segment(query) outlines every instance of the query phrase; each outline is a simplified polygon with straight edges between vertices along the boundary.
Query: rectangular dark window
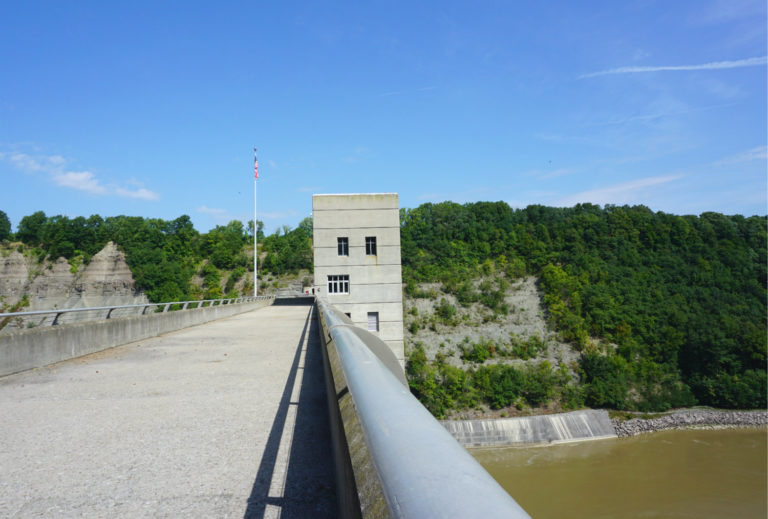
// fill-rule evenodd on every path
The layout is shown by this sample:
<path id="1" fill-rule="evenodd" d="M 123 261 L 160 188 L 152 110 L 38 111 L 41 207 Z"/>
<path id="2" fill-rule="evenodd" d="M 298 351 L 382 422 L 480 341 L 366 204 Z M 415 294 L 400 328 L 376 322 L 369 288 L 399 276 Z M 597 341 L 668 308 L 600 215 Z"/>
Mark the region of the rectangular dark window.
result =
<path id="1" fill-rule="evenodd" d="M 328 294 L 349 294 L 349 275 L 328 275 Z"/>
<path id="2" fill-rule="evenodd" d="M 377 255 L 377 241 L 376 237 L 365 237 L 366 251 L 366 255 Z"/>
<path id="3" fill-rule="evenodd" d="M 337 242 L 338 256 L 349 256 L 349 245 L 347 237 L 337 237 Z"/>

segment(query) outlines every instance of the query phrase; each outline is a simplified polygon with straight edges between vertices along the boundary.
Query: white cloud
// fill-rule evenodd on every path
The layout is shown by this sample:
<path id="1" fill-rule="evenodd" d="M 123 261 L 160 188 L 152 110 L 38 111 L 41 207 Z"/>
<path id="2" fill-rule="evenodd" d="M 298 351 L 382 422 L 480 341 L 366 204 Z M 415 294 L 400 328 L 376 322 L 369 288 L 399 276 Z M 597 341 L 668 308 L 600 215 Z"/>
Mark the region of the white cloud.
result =
<path id="1" fill-rule="evenodd" d="M 115 194 L 119 196 L 129 198 L 133 198 L 150 201 L 159 200 L 160 197 L 159 194 L 149 190 L 145 188 L 129 189 L 118 187 L 115 190 Z"/>
<path id="2" fill-rule="evenodd" d="M 218 208 L 210 208 L 204 205 L 197 208 L 196 207 L 196 211 L 200 213 L 220 217 L 227 214 L 227 210 Z"/>
<path id="3" fill-rule="evenodd" d="M 764 19 L 764 2 L 761 0 L 715 0 L 708 5 L 703 5 L 696 9 L 692 22 L 702 24 L 714 24 L 730 22 L 738 19 L 747 18 L 755 20 Z"/>
<path id="4" fill-rule="evenodd" d="M 579 79 L 589 78 L 598 76 L 609 75 L 651 72 L 670 71 L 716 70 L 756 66 L 760 66 L 768 64 L 768 56 L 762 56 L 738 60 L 714 62 L 694 65 L 647 66 L 629 66 L 610 69 L 581 75 Z"/>
<path id="5" fill-rule="evenodd" d="M 57 186 L 85 192 L 92 195 L 107 196 L 116 196 L 150 201 L 160 199 L 159 194 L 145 188 L 134 179 L 128 179 L 127 184 L 136 186 L 136 189 L 130 189 L 117 185 L 104 185 L 92 171 L 72 171 L 67 168 L 67 159 L 60 155 L 39 155 L 35 156 L 20 152 L 0 152 L 0 159 L 11 163 L 14 168 L 29 173 L 43 173 Z"/>
<path id="6" fill-rule="evenodd" d="M 737 163 L 748 162 L 756 160 L 761 160 L 763 161 L 768 160 L 768 146 L 762 145 L 763 146 L 758 146 L 736 155 L 728 157 L 714 163 L 714 165 L 725 165 Z"/>
<path id="7" fill-rule="evenodd" d="M 294 210 L 287 210 L 289 211 L 269 212 L 258 212 L 258 220 L 276 220 L 274 219 L 282 220 L 295 217 L 300 214 Z"/>
<path id="8" fill-rule="evenodd" d="M 63 156 L 57 155 L 38 157 L 34 157 L 24 153 L 15 152 L 17 153 L 6 153 L 0 154 L 0 159 L 4 159 L 9 161 L 18 169 L 30 172 L 35 172 L 42 171 L 47 172 L 56 171 L 63 167 L 66 161 Z"/>
<path id="9" fill-rule="evenodd" d="M 647 177 L 611 186 L 585 191 L 564 197 L 552 204 L 561 207 L 569 207 L 578 203 L 611 204 L 644 203 L 639 198 L 644 195 L 647 195 L 647 190 L 652 187 L 668 183 L 683 177 L 680 175 Z"/>
<path id="10" fill-rule="evenodd" d="M 71 171 L 59 173 L 53 173 L 51 177 L 55 184 L 62 187 L 66 187 L 83 191 L 93 194 L 101 195 L 106 193 L 107 189 L 95 178 L 94 174 L 88 171 L 77 172 Z"/>

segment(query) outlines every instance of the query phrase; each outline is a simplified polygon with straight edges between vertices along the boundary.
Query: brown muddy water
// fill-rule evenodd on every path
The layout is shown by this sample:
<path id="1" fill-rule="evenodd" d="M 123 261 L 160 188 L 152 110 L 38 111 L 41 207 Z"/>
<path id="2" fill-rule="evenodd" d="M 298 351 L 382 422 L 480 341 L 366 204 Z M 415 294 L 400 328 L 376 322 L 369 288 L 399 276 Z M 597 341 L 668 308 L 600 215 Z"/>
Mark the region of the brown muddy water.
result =
<path id="1" fill-rule="evenodd" d="M 768 486 L 767 435 L 765 429 L 732 429 L 728 430 L 675 430 L 624 438 L 545 446 L 475 449 L 469 451 L 534 519 L 561 518 L 698 518 L 768 518 L 767 499 Z"/>

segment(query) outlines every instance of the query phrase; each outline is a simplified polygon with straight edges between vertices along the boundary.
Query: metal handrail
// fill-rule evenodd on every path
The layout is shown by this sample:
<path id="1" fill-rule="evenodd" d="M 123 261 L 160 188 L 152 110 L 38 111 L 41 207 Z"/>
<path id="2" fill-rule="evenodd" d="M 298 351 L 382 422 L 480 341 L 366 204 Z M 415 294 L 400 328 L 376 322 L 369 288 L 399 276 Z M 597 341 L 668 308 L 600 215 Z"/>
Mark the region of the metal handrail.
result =
<path id="1" fill-rule="evenodd" d="M 274 298 L 274 296 L 250 296 L 246 297 L 183 301 L 139 304 L 127 305 L 118 305 L 97 307 L 58 309 L 3 313 L 0 313 L 0 319 L 12 317 L 19 317 L 39 315 L 57 314 L 51 325 L 58 325 L 58 319 L 62 314 L 69 313 L 92 311 L 100 311 L 107 310 L 106 319 L 110 319 L 112 311 L 117 309 L 136 308 L 143 308 L 142 314 L 144 314 L 149 307 L 164 307 L 163 312 L 168 312 L 171 306 L 176 305 L 183 305 L 182 310 L 187 310 L 190 304 L 197 304 L 196 308 L 203 308 L 207 302 L 209 306 L 220 306 L 226 304 L 236 304 L 254 301 Z"/>
<path id="2" fill-rule="evenodd" d="M 338 318 L 338 312 L 327 301 L 317 298 L 317 304 L 337 350 L 349 392 L 353 400 L 371 458 L 375 466 L 391 516 L 397 518 L 420 518 L 471 517 L 524 519 L 530 517 L 488 473 L 450 434 L 409 391 L 366 344 L 360 330 Z M 371 340 L 381 340 L 370 333 Z"/>

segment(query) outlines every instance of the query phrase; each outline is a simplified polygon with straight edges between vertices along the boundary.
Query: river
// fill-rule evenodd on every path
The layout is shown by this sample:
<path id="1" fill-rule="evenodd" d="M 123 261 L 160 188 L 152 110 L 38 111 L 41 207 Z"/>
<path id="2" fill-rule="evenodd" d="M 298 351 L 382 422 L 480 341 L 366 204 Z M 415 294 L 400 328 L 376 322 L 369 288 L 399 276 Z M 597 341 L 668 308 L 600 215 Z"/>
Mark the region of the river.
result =
<path id="1" fill-rule="evenodd" d="M 767 518 L 768 512 L 766 503 L 768 483 L 766 429 L 731 429 L 727 430 L 674 430 L 626 438 L 544 446 L 474 449 L 470 452 L 534 519 L 561 518 L 577 519 L 582 518 L 695 518 L 699 519 L 730 518 Z"/>

